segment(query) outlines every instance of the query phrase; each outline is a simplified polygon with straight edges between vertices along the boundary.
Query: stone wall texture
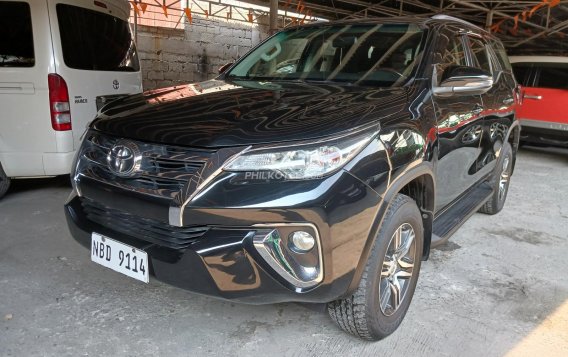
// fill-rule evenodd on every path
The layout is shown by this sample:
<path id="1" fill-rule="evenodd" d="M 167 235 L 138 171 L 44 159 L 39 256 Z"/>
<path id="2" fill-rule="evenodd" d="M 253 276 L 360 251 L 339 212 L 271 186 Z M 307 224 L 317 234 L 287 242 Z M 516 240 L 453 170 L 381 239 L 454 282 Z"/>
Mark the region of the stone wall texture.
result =
<path id="1" fill-rule="evenodd" d="M 195 17 L 192 24 L 180 24 L 181 29 L 164 28 L 160 27 L 138 26 L 138 39 L 137 46 L 142 69 L 144 90 L 146 90 L 210 79 L 218 75 L 218 68 L 227 63 L 232 62 L 243 55 L 267 36 L 268 30 L 267 26 L 233 21 L 227 21 Z"/>

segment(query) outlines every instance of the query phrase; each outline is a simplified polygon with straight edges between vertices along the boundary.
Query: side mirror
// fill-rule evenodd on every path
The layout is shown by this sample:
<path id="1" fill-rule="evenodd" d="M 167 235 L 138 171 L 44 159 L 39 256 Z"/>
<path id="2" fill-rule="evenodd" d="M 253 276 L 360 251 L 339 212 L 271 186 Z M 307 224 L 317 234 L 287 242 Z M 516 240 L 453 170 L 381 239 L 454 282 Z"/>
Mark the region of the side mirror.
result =
<path id="1" fill-rule="evenodd" d="M 224 73 L 227 69 L 233 65 L 233 62 L 228 62 L 230 63 L 227 63 L 222 66 L 218 69 L 218 73 L 220 74 Z"/>
<path id="2" fill-rule="evenodd" d="M 479 95 L 487 92 L 493 85 L 493 78 L 491 74 L 481 69 L 467 66 L 450 66 L 443 71 L 440 83 L 433 86 L 433 94 L 439 96 L 466 95 Z M 437 73 L 435 71 L 434 76 L 435 82 L 437 77 Z"/>

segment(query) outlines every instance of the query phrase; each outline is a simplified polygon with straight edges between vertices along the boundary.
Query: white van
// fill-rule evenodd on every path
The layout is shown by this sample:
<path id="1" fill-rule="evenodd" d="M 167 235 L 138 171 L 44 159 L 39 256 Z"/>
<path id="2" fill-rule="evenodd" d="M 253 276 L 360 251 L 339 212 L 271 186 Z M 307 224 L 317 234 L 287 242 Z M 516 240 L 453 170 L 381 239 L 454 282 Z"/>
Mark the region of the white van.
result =
<path id="1" fill-rule="evenodd" d="M 128 21 L 130 6 L 127 0 L 16 0 L 8 1 L 0 0 L 0 24 L 2 24 L 0 46 L 0 198 L 7 191 L 11 178 L 63 175 L 69 173 L 72 160 L 86 126 L 94 117 L 97 111 L 104 103 L 122 95 L 142 92 L 142 81 L 138 57 Z"/>

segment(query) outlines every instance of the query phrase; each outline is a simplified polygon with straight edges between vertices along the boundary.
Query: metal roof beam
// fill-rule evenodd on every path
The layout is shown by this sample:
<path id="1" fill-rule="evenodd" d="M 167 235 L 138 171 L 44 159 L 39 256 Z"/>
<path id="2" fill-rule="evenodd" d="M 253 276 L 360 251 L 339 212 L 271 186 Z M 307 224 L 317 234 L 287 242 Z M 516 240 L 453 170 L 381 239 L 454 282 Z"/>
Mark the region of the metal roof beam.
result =
<path id="1" fill-rule="evenodd" d="M 435 13 L 439 13 L 443 11 L 445 11 L 444 10 L 443 6 L 442 8 L 426 4 L 420 1 L 416 0 L 405 0 L 404 3 L 407 4 L 425 9 L 431 11 Z"/>
<path id="2" fill-rule="evenodd" d="M 567 27 L 568 27 L 568 20 L 561 22 L 554 26 L 548 29 L 529 37 L 515 43 L 515 44 L 511 45 L 511 47 L 517 47 L 522 44 L 529 42 L 539 37 L 549 34 L 561 31 L 562 30 Z"/>
<path id="3" fill-rule="evenodd" d="M 363 10 L 368 9 L 366 10 L 371 10 L 376 12 L 383 13 L 392 14 L 392 16 L 400 16 L 400 11 L 392 7 L 384 6 L 380 4 L 375 4 L 359 0 L 338 0 L 336 1 L 352 5 L 360 6 L 364 8 Z M 412 13 L 402 12 L 403 15 L 415 15 Z"/>
<path id="4" fill-rule="evenodd" d="M 478 9 L 485 12 L 489 12 L 492 11 L 494 15 L 496 15 L 510 19 L 514 18 L 514 16 L 512 16 L 506 13 L 500 11 L 489 9 L 483 6 L 470 2 L 458 0 L 448 0 L 452 2 L 459 5 L 468 7 Z M 540 25 L 520 19 L 518 19 L 519 22 L 541 30 L 546 30 L 546 28 Z"/>
<path id="5" fill-rule="evenodd" d="M 345 10 L 323 5 L 316 4 L 309 2 L 307 4 L 304 2 L 302 3 L 310 9 L 320 11 L 316 14 L 312 14 L 315 16 L 317 15 L 324 18 L 322 12 L 328 14 L 328 15 L 324 17 L 331 17 L 329 14 L 349 15 L 353 13 L 353 11 Z M 241 1 L 250 4 L 268 7 L 270 2 L 267 0 L 243 0 Z M 298 0 L 293 0 L 288 4 L 295 8 L 289 11 L 293 11 L 300 1 Z M 279 0 L 280 6 L 282 6 L 282 3 L 287 3 L 287 0 Z M 283 7 L 278 7 L 281 11 L 285 10 Z"/>

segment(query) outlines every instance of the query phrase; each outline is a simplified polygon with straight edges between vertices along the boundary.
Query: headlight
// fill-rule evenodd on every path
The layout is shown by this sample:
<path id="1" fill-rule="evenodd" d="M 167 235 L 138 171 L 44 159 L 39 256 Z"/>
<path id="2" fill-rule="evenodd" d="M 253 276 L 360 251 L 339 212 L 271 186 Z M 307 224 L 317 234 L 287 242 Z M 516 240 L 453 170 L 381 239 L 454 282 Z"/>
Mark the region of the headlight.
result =
<path id="1" fill-rule="evenodd" d="M 365 131 L 337 138 L 296 144 L 292 146 L 282 146 L 264 147 L 245 151 L 224 167 L 225 171 L 247 172 L 256 171 L 272 171 L 280 173 L 286 179 L 304 179 L 322 176 L 341 168 L 364 148 L 379 131 Z"/>

